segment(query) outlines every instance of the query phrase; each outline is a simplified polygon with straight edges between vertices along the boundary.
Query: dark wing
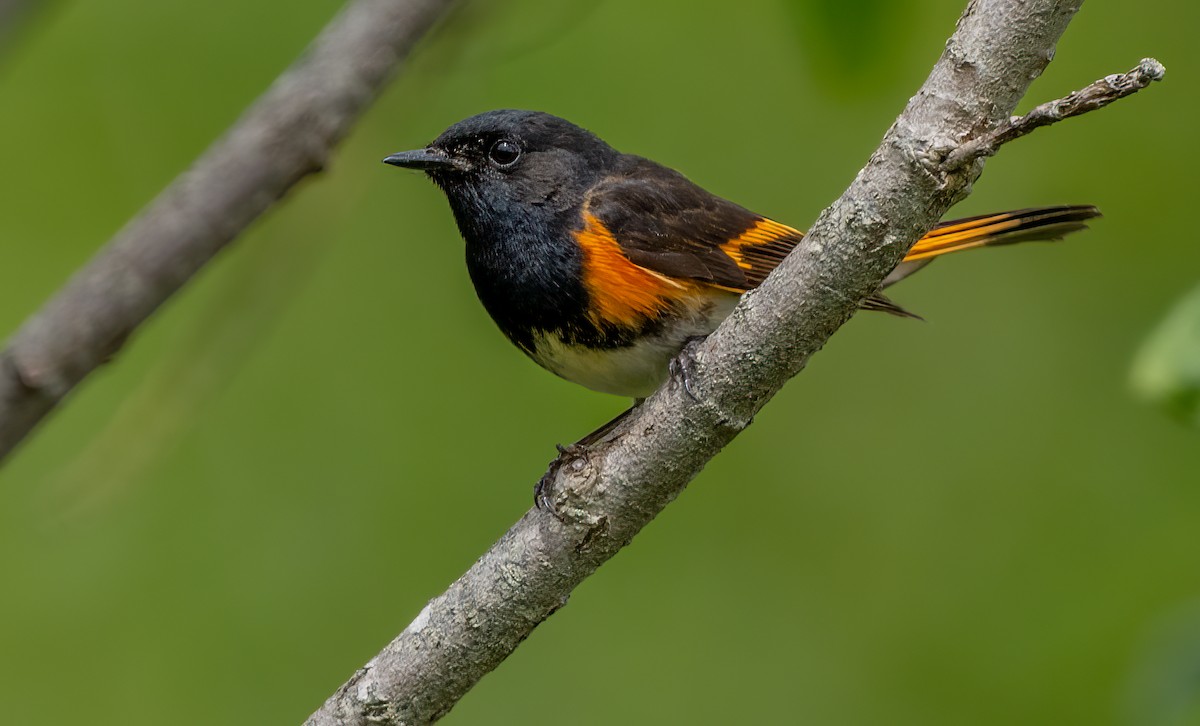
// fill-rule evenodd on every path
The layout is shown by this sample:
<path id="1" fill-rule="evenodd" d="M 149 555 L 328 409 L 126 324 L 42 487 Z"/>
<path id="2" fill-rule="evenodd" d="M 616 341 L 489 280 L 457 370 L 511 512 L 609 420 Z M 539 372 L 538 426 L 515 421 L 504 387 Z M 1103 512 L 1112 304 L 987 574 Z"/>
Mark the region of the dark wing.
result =
<path id="1" fill-rule="evenodd" d="M 707 192 L 676 172 L 641 157 L 626 156 L 615 174 L 600 183 L 587 197 L 587 211 L 610 232 L 625 257 L 635 265 L 670 278 L 697 281 L 739 292 L 758 286 L 803 236 L 799 231 L 764 218 L 740 206 Z"/>

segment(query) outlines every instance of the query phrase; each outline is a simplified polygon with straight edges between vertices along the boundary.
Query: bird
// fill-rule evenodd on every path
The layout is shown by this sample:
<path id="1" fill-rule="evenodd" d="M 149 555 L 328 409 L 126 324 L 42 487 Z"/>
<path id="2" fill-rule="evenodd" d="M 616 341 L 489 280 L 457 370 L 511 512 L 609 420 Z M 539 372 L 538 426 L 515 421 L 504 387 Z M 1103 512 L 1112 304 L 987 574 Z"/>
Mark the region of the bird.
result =
<path id="1" fill-rule="evenodd" d="M 618 151 L 591 132 L 554 115 L 537 111 L 506 109 L 485 112 L 455 123 L 424 148 L 392 154 L 382 160 L 389 165 L 423 171 L 445 194 L 465 244 L 467 269 L 480 302 L 506 337 L 540 366 L 567 380 L 601 392 L 645 399 L 669 377 L 672 361 L 690 341 L 710 334 L 732 311 L 744 293 L 758 286 L 804 238 L 804 233 L 709 192 L 675 170 L 643 157 Z M 1100 211 L 1088 204 L 1021 209 L 942 222 L 916 244 L 875 294 L 860 307 L 916 318 L 881 292 L 940 256 L 958 251 L 1035 240 L 1053 240 L 1083 228 Z"/>

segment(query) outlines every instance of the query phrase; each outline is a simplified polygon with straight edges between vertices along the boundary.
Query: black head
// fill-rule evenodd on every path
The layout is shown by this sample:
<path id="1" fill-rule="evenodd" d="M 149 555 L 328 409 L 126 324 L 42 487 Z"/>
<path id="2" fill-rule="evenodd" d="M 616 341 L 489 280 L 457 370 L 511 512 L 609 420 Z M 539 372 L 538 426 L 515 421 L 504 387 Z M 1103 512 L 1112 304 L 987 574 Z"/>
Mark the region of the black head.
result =
<path id="1" fill-rule="evenodd" d="M 561 212 L 577 207 L 587 189 L 616 163 L 620 154 L 591 133 L 560 118 L 541 112 L 514 110 L 496 110 L 473 116 L 450 127 L 424 149 L 394 154 L 384 159 L 385 163 L 425 171 L 447 194 L 461 225 L 465 214 L 470 218 Z"/>
<path id="2" fill-rule="evenodd" d="M 587 191 L 617 165 L 622 155 L 589 132 L 553 115 L 533 111 L 497 110 L 471 117 L 450 127 L 424 149 L 395 154 L 383 160 L 388 164 L 425 171 L 445 192 L 465 240 L 468 269 L 483 304 L 509 338 L 527 351 L 532 350 L 534 331 L 565 329 L 585 314 L 586 294 L 580 278 L 581 252 L 569 233 L 581 225 L 581 210 Z"/>

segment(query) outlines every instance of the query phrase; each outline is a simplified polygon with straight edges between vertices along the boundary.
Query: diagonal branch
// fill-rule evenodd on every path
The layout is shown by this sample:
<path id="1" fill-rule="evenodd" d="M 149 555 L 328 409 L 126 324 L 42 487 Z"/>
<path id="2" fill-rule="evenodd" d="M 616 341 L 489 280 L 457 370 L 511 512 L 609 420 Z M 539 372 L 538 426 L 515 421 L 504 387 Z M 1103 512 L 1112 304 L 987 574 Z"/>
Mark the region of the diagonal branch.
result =
<path id="1" fill-rule="evenodd" d="M 937 65 L 847 191 L 821 215 L 805 239 L 763 286 L 747 295 L 732 316 L 703 343 L 688 350 L 680 362 L 690 385 L 672 380 L 623 419 L 602 443 L 568 449 L 547 475 L 549 497 L 559 517 L 532 509 L 443 594 L 433 599 L 397 638 L 341 686 L 307 722 L 308 726 L 359 724 L 425 724 L 440 718 L 485 674 L 497 666 L 536 626 L 564 604 L 573 588 L 625 545 L 688 484 L 709 459 L 750 423 L 756 412 L 856 310 L 860 301 L 875 291 L 913 243 L 968 191 L 984 160 L 950 166 L 941 161 L 969 139 L 983 138 L 1002 128 L 1032 80 L 1041 73 L 1081 0 L 971 0 Z"/>
<path id="2" fill-rule="evenodd" d="M 321 170 L 340 141 L 414 46 L 455 1 L 451 0 L 354 0 L 322 32 L 300 60 L 284 73 L 229 131 L 121 231 L 13 336 L 0 356 L 0 461 L 84 378 L 116 353 L 133 331 L 216 254 L 305 177 Z"/>

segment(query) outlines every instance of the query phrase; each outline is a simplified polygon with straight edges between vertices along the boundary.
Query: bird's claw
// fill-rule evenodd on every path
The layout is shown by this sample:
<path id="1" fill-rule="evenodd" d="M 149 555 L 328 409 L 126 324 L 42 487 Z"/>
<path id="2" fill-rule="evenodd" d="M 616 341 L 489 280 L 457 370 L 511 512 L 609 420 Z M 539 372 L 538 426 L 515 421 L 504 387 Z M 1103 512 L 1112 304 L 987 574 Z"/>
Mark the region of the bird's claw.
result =
<path id="1" fill-rule="evenodd" d="M 565 520 L 554 501 L 554 481 L 562 467 L 566 464 L 568 458 L 578 453 L 578 445 L 564 446 L 560 444 L 556 444 L 558 455 L 549 465 L 547 470 L 534 487 L 534 503 L 536 509 L 546 511 L 561 521 Z"/>
<path id="2" fill-rule="evenodd" d="M 697 344 L 705 339 L 702 337 L 692 337 L 687 340 L 677 356 L 671 359 L 669 366 L 669 372 L 672 378 L 681 383 L 685 391 L 693 401 L 699 402 L 700 399 L 693 387 L 692 374 L 692 369 L 697 361 L 694 351 Z"/>

